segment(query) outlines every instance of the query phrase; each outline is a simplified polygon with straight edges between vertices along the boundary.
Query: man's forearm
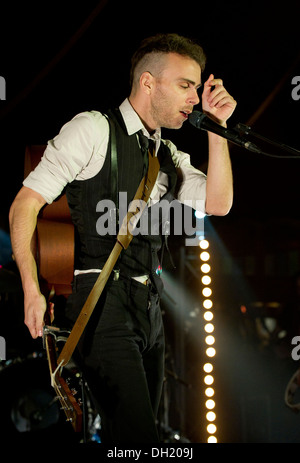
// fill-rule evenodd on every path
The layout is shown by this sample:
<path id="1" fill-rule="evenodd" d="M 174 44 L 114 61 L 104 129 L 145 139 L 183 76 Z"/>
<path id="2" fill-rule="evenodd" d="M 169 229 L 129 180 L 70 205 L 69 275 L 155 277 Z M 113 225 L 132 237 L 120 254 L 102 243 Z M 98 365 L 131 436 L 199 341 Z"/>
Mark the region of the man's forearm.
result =
<path id="1" fill-rule="evenodd" d="M 206 192 L 206 213 L 213 215 L 224 215 L 228 213 L 232 205 L 233 197 L 233 184 L 231 164 L 227 141 L 223 138 L 213 133 L 208 132 L 209 152 Z M 237 103 L 224 87 L 222 79 L 215 78 L 212 73 L 204 84 L 204 88 L 202 96 L 202 105 L 203 111 L 221 125 L 225 127 L 228 119 L 232 115 Z"/>
<path id="2" fill-rule="evenodd" d="M 34 249 L 34 239 L 37 217 L 40 209 L 45 202 L 38 194 L 23 188 L 20 191 L 13 203 L 10 210 L 9 217 L 10 224 L 11 240 L 14 256 L 20 272 L 24 294 L 24 308 L 25 316 L 24 321 L 28 328 L 33 338 L 42 335 L 43 319 L 46 307 L 45 299 L 40 291 L 37 268 Z"/>
<path id="3" fill-rule="evenodd" d="M 208 133 L 209 159 L 207 173 L 206 198 L 206 213 L 213 215 L 226 215 L 229 211 L 232 205 L 233 199 L 233 183 L 231 163 L 227 141 L 223 138 L 213 133 Z"/>
<path id="4" fill-rule="evenodd" d="M 11 207 L 9 216 L 11 241 L 14 257 L 18 266 L 23 286 L 24 292 L 33 290 L 38 285 L 37 268 L 35 260 L 35 242 L 34 238 L 37 216 L 35 212 L 26 207 L 26 203 L 22 203 L 16 200 Z"/>

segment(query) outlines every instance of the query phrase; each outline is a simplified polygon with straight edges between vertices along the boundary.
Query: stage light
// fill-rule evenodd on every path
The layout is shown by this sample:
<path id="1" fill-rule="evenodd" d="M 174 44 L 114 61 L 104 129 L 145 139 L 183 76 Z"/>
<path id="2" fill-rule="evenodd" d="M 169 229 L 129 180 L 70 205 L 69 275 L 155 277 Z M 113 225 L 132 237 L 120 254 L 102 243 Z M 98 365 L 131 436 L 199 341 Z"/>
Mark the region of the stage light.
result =
<path id="1" fill-rule="evenodd" d="M 205 273 L 209 273 L 211 268 L 209 264 L 205 263 L 206 264 L 202 264 L 201 269 L 202 272 Z"/>
<path id="2" fill-rule="evenodd" d="M 216 425 L 211 423 L 211 424 L 208 425 L 207 428 L 208 433 L 213 434 L 215 433 L 217 429 Z"/>
<path id="3" fill-rule="evenodd" d="M 208 399 L 205 403 L 206 408 L 210 410 L 214 409 L 215 407 L 215 401 L 211 399 Z"/>
<path id="4" fill-rule="evenodd" d="M 203 212 L 198 210 L 196 210 L 194 214 L 196 218 L 201 219 L 202 219 L 207 215 Z"/>
<path id="5" fill-rule="evenodd" d="M 203 317 L 206 321 L 210 321 L 213 320 L 213 316 L 214 317 L 212 312 L 210 311 L 206 311 L 205 313 L 204 311 Z"/>
<path id="6" fill-rule="evenodd" d="M 209 245 L 209 242 L 207 240 L 203 239 L 199 242 L 199 247 L 202 249 L 208 249 Z"/>
<path id="7" fill-rule="evenodd" d="M 212 411 L 209 411 L 206 415 L 206 419 L 211 422 L 216 420 L 216 413 Z"/>
<path id="8" fill-rule="evenodd" d="M 213 302 L 209 299 L 207 299 L 203 301 L 203 307 L 206 309 L 211 309 L 213 305 Z"/>
<path id="9" fill-rule="evenodd" d="M 205 365 L 204 363 L 203 370 L 207 373 L 211 373 L 213 370 L 213 365 L 210 363 L 206 363 Z"/>
<path id="10" fill-rule="evenodd" d="M 204 383 L 209 386 L 213 384 L 214 380 L 213 376 L 211 375 L 206 375 L 204 378 Z"/>
<path id="11" fill-rule="evenodd" d="M 206 344 L 211 346 L 212 345 L 215 343 L 215 339 L 214 336 L 210 335 L 206 336 L 205 340 Z"/>
<path id="12" fill-rule="evenodd" d="M 206 349 L 206 355 L 211 358 L 212 356 L 213 358 L 216 354 L 216 350 L 212 347 L 210 347 Z"/>
<path id="13" fill-rule="evenodd" d="M 216 349 L 212 347 L 215 343 L 215 337 L 210 333 L 214 333 L 215 328 L 212 322 L 214 316 L 210 309 L 213 309 L 213 302 L 212 298 L 213 292 L 210 286 L 212 280 L 209 274 L 211 270 L 211 266 L 207 263 L 210 259 L 210 253 L 206 251 L 209 247 L 209 241 L 201 238 L 199 245 L 202 251 L 199 256 L 201 261 L 203 262 L 200 268 L 203 275 L 202 276 L 201 281 L 203 285 L 202 292 L 202 296 L 205 298 L 202 302 L 204 310 L 203 317 L 206 322 L 210 322 L 204 324 L 204 332 L 206 333 L 205 340 L 205 344 L 208 346 L 205 351 L 206 357 L 212 359 L 216 354 Z M 206 400 L 205 405 L 209 412 L 206 413 L 206 419 L 208 423 L 207 431 L 210 435 L 207 440 L 207 442 L 217 442 L 217 438 L 213 435 L 217 429 L 215 425 L 211 422 L 216 420 L 216 412 L 211 410 L 215 408 L 215 401 L 210 398 L 214 396 L 214 389 L 210 387 L 205 388 L 205 394 L 208 399 Z M 214 384 L 213 365 L 210 360 L 209 362 L 204 362 L 203 369 L 205 373 L 204 380 L 205 385 L 210 386 Z"/>
<path id="14" fill-rule="evenodd" d="M 202 253 L 201 251 L 200 258 L 201 260 L 205 262 L 207 262 L 210 258 L 210 254 L 208 252 L 204 251 Z"/>
<path id="15" fill-rule="evenodd" d="M 210 333 L 212 333 L 214 330 L 214 325 L 212 323 L 208 323 L 206 324 L 205 324 L 204 328 L 205 332 Z"/>
<path id="16" fill-rule="evenodd" d="M 205 287 L 204 289 L 203 287 L 202 293 L 204 297 L 210 297 L 212 295 L 212 291 L 211 288 L 207 287 Z"/>
<path id="17" fill-rule="evenodd" d="M 209 387 L 205 389 L 205 395 L 208 397 L 213 397 L 214 395 L 214 389 L 210 387 Z"/>
<path id="18" fill-rule="evenodd" d="M 201 280 L 204 286 L 205 285 L 209 285 L 211 282 L 211 277 L 208 275 L 204 275 Z"/>
<path id="19" fill-rule="evenodd" d="M 217 438 L 214 436 L 212 435 L 208 437 L 207 442 L 210 443 L 217 443 Z"/>

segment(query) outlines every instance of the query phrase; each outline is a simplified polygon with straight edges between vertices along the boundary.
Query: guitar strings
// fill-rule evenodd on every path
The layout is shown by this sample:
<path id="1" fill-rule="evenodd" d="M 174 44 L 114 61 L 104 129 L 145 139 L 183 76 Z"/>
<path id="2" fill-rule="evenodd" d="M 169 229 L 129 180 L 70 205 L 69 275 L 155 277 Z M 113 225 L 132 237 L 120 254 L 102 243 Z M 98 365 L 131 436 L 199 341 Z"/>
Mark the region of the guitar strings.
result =
<path id="1" fill-rule="evenodd" d="M 61 366 L 63 362 L 62 360 L 59 365 L 57 367 L 53 373 L 50 359 L 49 346 L 47 336 L 46 338 L 46 350 L 47 354 L 50 373 L 51 383 L 51 385 L 54 389 L 56 393 L 57 397 L 61 404 L 69 420 L 73 421 L 72 420 L 72 415 L 71 417 L 69 411 L 73 410 L 74 412 L 74 407 L 70 406 L 61 392 L 56 382 L 56 375 Z"/>

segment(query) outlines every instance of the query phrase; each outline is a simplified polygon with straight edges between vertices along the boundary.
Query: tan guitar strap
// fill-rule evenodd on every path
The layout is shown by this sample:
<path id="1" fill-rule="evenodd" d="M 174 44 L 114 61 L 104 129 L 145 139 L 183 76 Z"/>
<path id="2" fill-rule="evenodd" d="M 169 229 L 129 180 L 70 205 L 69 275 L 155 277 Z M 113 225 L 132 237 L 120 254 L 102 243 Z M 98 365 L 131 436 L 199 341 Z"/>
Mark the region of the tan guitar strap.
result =
<path id="1" fill-rule="evenodd" d="M 86 301 L 58 358 L 58 363 L 59 367 L 65 366 L 69 361 L 84 330 L 88 322 L 100 296 L 120 254 L 123 249 L 127 249 L 133 237 L 132 231 L 136 222 L 146 207 L 152 190 L 156 181 L 160 166 L 158 158 L 148 151 L 149 163 L 147 172 L 145 176 L 141 181 L 130 208 L 125 217 L 120 228 L 115 245 L 97 279 Z"/>

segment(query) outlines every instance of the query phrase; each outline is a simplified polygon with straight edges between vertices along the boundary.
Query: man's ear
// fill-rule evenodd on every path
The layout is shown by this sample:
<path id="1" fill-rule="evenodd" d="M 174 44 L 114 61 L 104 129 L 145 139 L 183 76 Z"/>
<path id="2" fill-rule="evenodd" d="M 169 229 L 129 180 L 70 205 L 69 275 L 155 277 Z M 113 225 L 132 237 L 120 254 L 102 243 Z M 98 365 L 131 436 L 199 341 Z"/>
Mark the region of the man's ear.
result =
<path id="1" fill-rule="evenodd" d="M 154 78 L 150 72 L 146 71 L 142 73 L 140 77 L 140 86 L 141 90 L 147 94 L 150 94 L 154 84 Z"/>

